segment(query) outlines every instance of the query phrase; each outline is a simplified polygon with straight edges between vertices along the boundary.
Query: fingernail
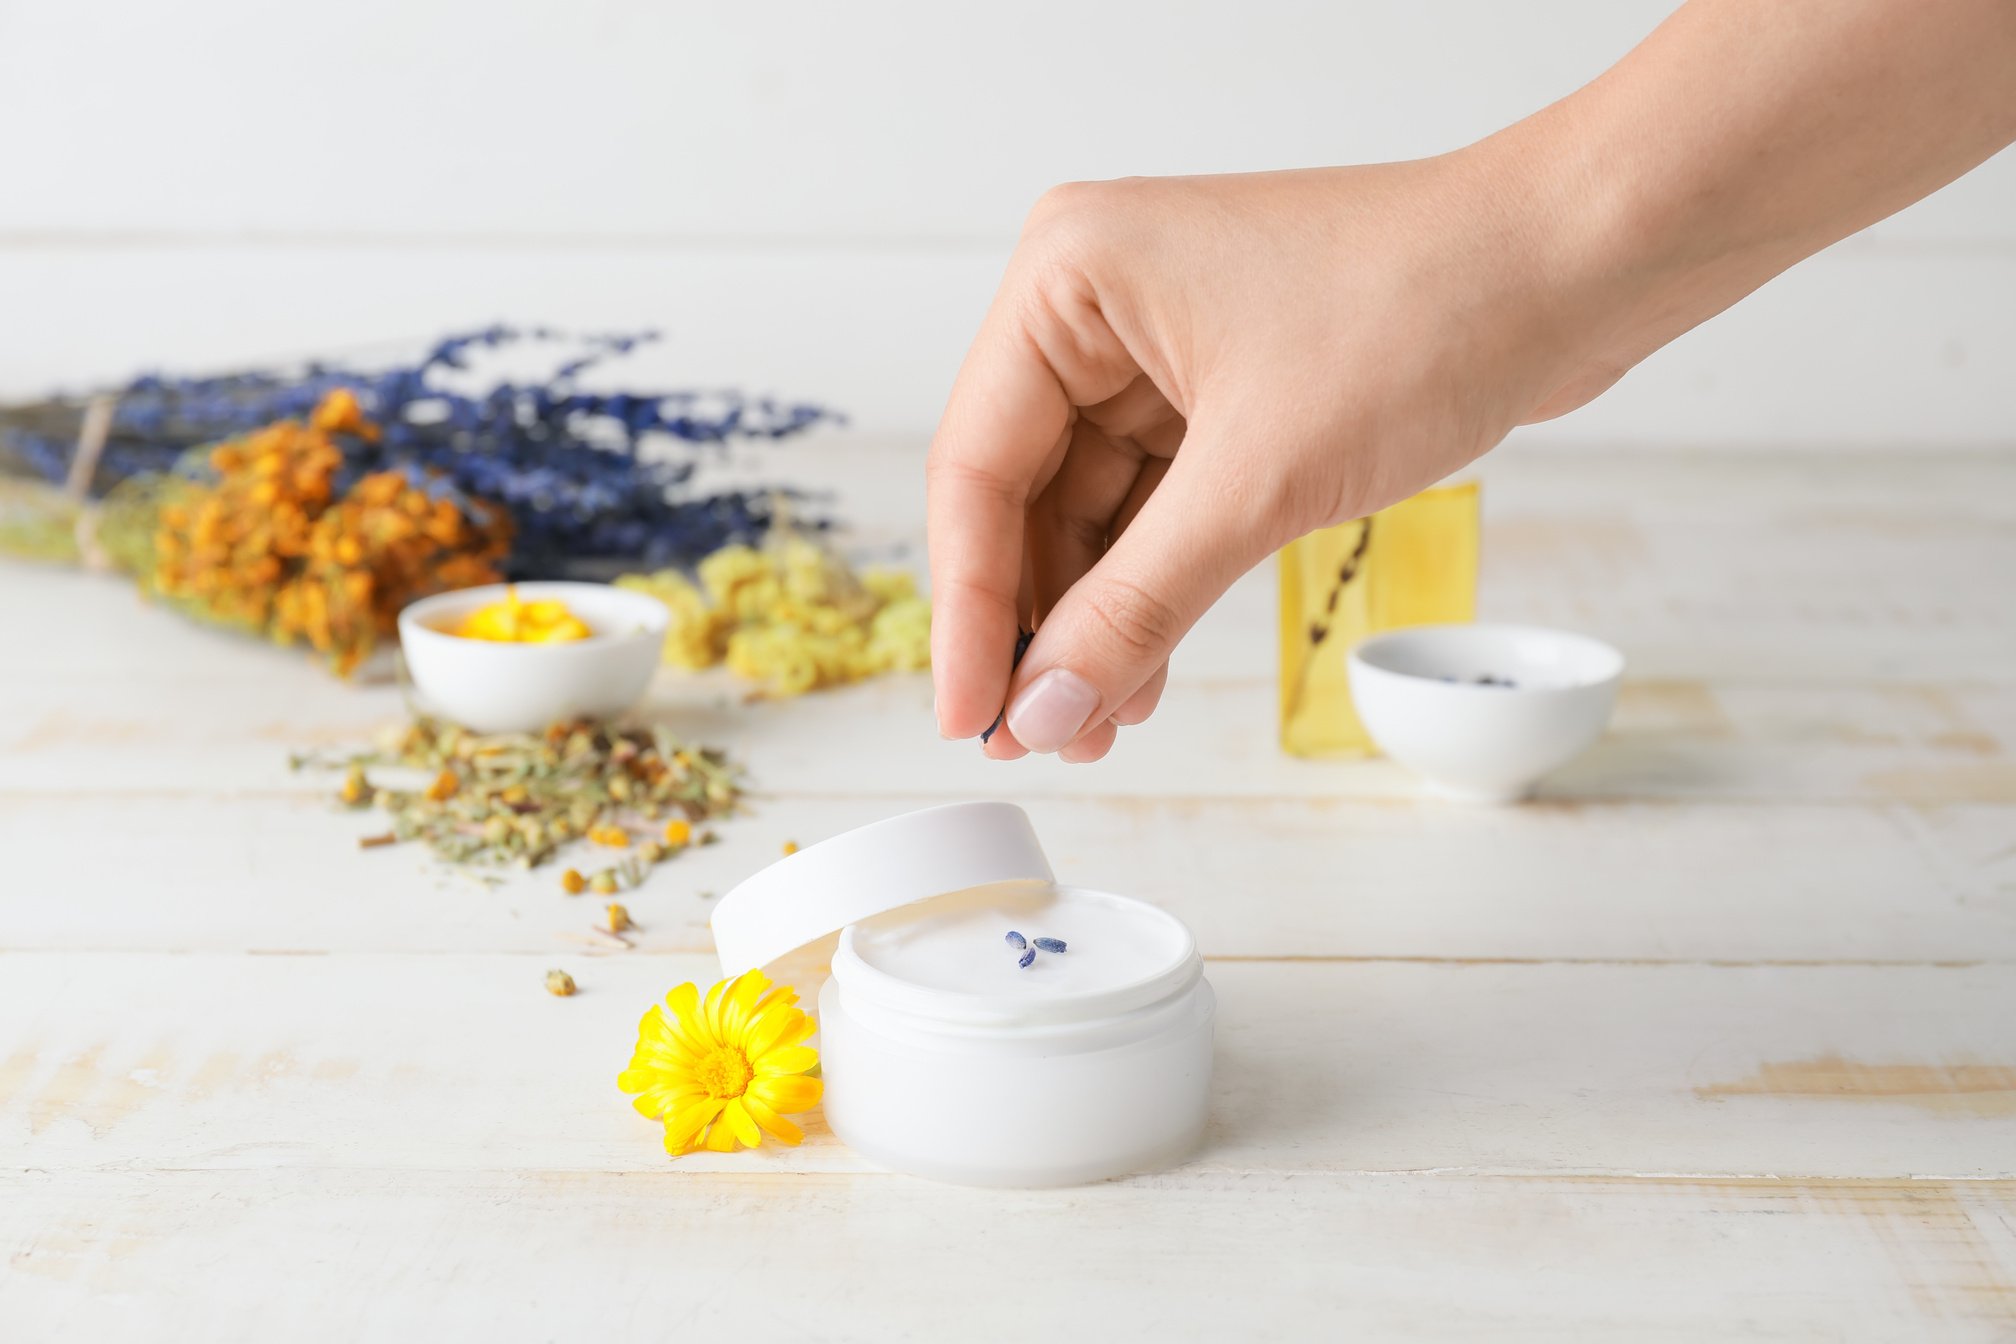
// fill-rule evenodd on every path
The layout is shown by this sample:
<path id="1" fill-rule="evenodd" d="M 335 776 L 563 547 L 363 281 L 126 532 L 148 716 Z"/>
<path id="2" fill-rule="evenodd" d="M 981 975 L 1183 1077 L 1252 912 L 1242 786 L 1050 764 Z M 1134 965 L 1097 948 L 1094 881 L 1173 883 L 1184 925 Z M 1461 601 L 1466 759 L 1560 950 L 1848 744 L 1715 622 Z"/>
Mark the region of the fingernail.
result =
<path id="1" fill-rule="evenodd" d="M 1018 741 L 1029 751 L 1043 753 L 1055 752 L 1075 738 L 1100 704 L 1100 693 L 1088 682 L 1068 669 L 1054 668 L 1040 676 L 1019 695 L 1007 711 L 1006 722 Z"/>

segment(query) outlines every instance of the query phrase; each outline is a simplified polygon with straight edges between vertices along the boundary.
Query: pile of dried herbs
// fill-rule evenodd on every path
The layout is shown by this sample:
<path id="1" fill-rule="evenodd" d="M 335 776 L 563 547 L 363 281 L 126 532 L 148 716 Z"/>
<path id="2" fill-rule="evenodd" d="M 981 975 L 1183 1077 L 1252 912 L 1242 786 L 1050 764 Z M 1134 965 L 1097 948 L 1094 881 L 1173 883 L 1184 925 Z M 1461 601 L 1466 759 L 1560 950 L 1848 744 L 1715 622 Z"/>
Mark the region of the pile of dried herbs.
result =
<path id="1" fill-rule="evenodd" d="M 683 745 L 664 728 L 620 727 L 585 720 L 554 725 L 542 734 L 480 734 L 424 717 L 389 735 L 376 750 L 344 756 L 296 754 L 293 768 L 341 769 L 344 775 L 336 797 L 347 807 L 382 810 L 391 820 L 391 831 L 361 840 L 365 848 L 418 840 L 448 863 L 529 868 L 545 863 L 570 842 L 589 842 L 623 852 L 622 859 L 586 880 L 570 868 L 564 889 L 607 893 L 641 884 L 652 865 L 674 856 L 690 843 L 710 843 L 713 833 L 693 829 L 700 823 L 735 811 L 741 795 L 738 769 L 719 750 Z M 406 788 L 390 781 L 395 774 L 412 781 Z"/>

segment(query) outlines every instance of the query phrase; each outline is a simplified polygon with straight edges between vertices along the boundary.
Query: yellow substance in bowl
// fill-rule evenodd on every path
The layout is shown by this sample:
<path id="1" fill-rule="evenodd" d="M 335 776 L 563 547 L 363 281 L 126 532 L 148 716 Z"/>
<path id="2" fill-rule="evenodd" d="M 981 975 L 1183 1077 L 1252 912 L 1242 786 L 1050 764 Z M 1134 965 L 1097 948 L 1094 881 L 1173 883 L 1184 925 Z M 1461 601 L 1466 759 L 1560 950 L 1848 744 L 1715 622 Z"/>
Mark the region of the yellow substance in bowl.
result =
<path id="1" fill-rule="evenodd" d="M 584 640 L 592 635 L 590 628 L 557 599 L 522 601 L 513 586 L 502 600 L 485 605 L 470 613 L 447 632 L 459 637 L 497 642 L 526 643 L 552 643 Z"/>

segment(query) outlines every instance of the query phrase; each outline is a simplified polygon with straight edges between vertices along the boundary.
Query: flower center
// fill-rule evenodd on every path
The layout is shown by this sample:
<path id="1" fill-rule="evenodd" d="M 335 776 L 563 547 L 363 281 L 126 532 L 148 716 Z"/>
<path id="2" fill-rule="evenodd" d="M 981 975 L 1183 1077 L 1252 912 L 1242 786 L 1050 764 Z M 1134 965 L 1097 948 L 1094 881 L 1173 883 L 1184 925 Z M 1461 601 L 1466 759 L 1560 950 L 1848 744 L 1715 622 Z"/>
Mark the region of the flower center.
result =
<path id="1" fill-rule="evenodd" d="M 696 1077 L 712 1098 L 732 1098 L 742 1096 L 753 1076 L 753 1072 L 743 1052 L 731 1047 L 721 1047 L 712 1051 L 699 1061 L 694 1070 Z"/>

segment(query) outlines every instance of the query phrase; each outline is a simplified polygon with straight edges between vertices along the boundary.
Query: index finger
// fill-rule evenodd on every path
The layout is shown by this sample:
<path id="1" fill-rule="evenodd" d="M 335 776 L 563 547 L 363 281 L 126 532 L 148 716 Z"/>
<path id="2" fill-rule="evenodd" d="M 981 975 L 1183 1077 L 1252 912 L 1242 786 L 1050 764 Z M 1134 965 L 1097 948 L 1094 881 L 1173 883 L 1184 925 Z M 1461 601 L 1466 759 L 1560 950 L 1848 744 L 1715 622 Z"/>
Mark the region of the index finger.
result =
<path id="1" fill-rule="evenodd" d="M 998 301 L 964 362 L 931 447 L 927 468 L 927 524 L 932 605 L 932 661 L 939 731 L 947 738 L 975 737 L 993 723 L 1004 703 L 1020 621 L 1019 597 L 1024 567 L 1026 506 L 1053 474 L 1068 442 L 1072 405 L 1060 381 L 1034 344 L 1002 318 Z"/>

